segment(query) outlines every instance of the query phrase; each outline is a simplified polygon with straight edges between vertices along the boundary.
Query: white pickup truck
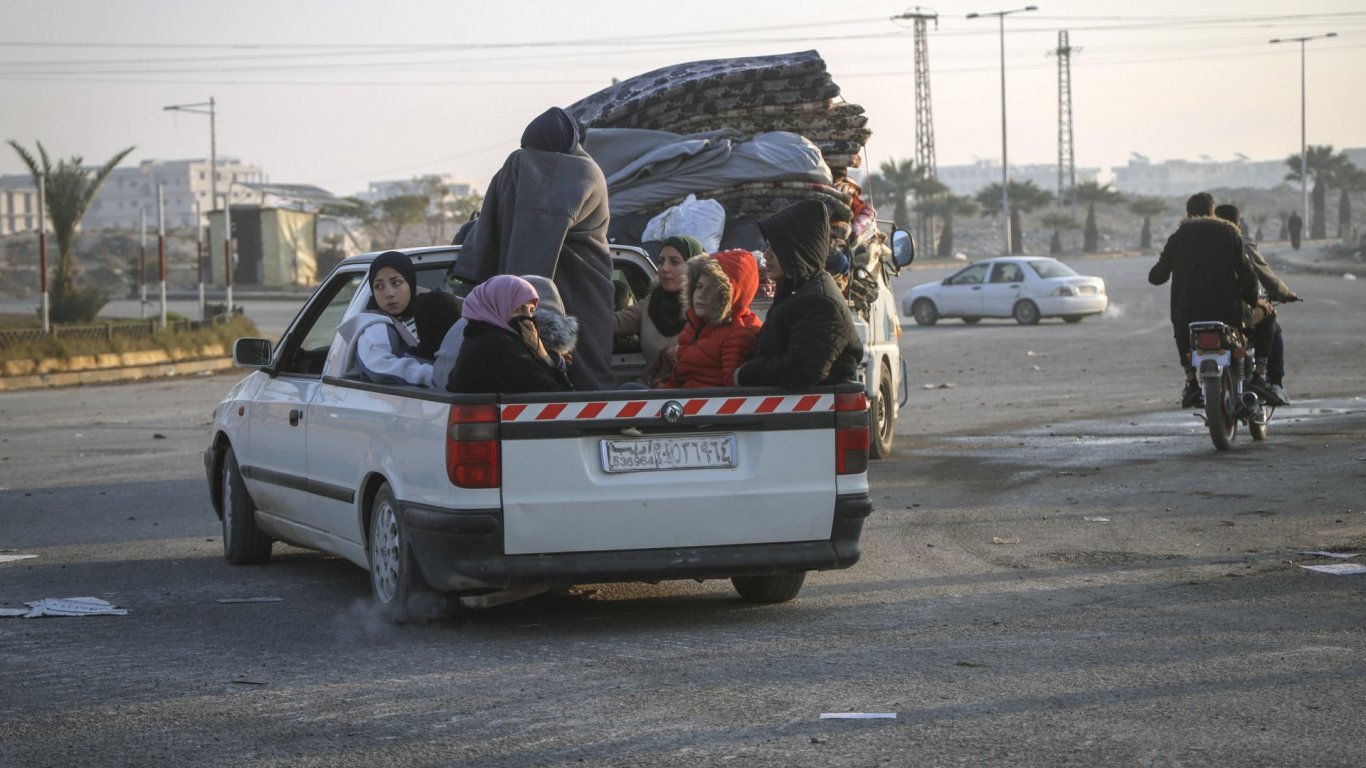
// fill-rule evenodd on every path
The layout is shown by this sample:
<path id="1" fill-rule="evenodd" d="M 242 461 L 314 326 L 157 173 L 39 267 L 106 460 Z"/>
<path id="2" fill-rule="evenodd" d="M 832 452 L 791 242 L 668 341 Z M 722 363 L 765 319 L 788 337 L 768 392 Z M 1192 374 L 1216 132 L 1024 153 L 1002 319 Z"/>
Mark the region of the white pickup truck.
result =
<path id="1" fill-rule="evenodd" d="M 225 558 L 234 565 L 265 562 L 275 540 L 334 554 L 370 571 L 374 597 L 388 618 L 399 622 L 420 616 L 438 595 L 472 606 L 571 584 L 729 578 L 743 599 L 778 603 L 796 597 L 807 571 L 848 568 L 858 561 L 862 523 L 872 509 L 866 471 L 869 452 L 868 402 L 863 387 L 854 383 L 796 392 L 775 389 L 625 390 L 524 395 L 463 395 L 365 382 L 352 372 L 346 344 L 336 332 L 342 321 L 363 310 L 370 293 L 364 279 L 373 254 L 346 260 L 325 279 L 274 346 L 266 339 L 238 339 L 233 352 L 238 365 L 257 369 L 234 386 L 214 411 L 212 441 L 203 455 L 214 509 L 222 521 Z M 442 290 L 457 247 L 410 250 L 421 290 Z M 640 296 L 649 288 L 651 265 L 639 249 L 614 247 L 615 276 Z M 638 373 L 638 355 L 622 354 L 615 360 L 623 381 Z"/>

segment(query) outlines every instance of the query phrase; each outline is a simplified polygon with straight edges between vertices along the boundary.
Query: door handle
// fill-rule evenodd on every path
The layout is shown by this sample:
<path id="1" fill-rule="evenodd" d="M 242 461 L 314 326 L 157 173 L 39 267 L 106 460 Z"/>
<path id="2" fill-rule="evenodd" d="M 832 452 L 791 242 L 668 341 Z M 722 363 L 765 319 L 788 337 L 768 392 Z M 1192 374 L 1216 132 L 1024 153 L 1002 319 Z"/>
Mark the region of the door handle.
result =
<path id="1" fill-rule="evenodd" d="M 302 418 L 304 413 L 298 409 L 291 409 L 289 413 L 289 422 L 291 426 L 297 426 Z"/>

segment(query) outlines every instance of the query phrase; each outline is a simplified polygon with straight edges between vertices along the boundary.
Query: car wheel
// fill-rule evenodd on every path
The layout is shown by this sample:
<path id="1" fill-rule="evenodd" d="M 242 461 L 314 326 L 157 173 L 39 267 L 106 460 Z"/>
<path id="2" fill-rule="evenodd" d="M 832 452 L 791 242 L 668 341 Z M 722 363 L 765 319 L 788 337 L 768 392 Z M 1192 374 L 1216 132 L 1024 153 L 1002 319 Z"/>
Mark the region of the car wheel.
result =
<path id="1" fill-rule="evenodd" d="M 731 577 L 732 584 L 741 598 L 749 602 L 764 603 L 779 603 L 789 601 L 796 597 L 804 583 L 806 572 L 802 572 L 757 576 Z"/>
<path id="2" fill-rule="evenodd" d="M 404 529 L 399 518 L 399 508 L 389 486 L 386 482 L 378 490 L 371 505 L 368 547 L 372 593 L 385 621 L 398 624 L 421 622 L 439 618 L 447 611 L 445 597 L 427 588 L 404 535 Z"/>
<path id="3" fill-rule="evenodd" d="M 966 316 L 961 318 L 964 323 L 970 325 L 979 323 L 982 318 L 974 316 Z"/>
<path id="4" fill-rule="evenodd" d="M 1023 300 L 1016 303 L 1013 309 L 1012 314 L 1017 323 L 1021 325 L 1032 325 L 1038 323 L 1040 318 L 1040 312 L 1037 306 L 1034 302 L 1027 300 Z"/>
<path id="5" fill-rule="evenodd" d="M 1064 316 L 1063 320 L 1067 323 L 1072 324 L 1080 323 L 1084 317 L 1083 315 L 1073 315 L 1071 316 Z"/>
<path id="6" fill-rule="evenodd" d="M 881 459 L 890 455 L 893 447 L 895 426 L 893 412 L 895 395 L 893 389 L 890 365 L 885 360 L 881 366 L 881 376 L 877 393 L 870 404 L 869 410 L 871 438 L 870 445 L 870 458 Z"/>
<path id="7" fill-rule="evenodd" d="M 912 306 L 912 315 L 918 325 L 927 326 L 933 326 L 939 318 L 939 314 L 933 302 L 928 299 L 917 299 Z"/>
<path id="8" fill-rule="evenodd" d="M 233 449 L 229 446 L 223 455 L 220 494 L 224 556 L 229 563 L 236 565 L 259 564 L 270 559 L 273 540 L 258 530 L 255 517 L 255 506 L 246 489 Z"/>

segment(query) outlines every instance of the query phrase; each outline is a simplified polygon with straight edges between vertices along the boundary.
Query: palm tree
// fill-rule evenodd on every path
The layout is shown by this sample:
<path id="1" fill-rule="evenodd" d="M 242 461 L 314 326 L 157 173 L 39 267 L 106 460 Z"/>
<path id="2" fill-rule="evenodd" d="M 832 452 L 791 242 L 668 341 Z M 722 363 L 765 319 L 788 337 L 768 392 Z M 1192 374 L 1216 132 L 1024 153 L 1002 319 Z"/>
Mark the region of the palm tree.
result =
<path id="1" fill-rule="evenodd" d="M 1350 193 L 1366 189 L 1366 172 L 1349 163 L 1350 168 L 1344 171 L 1338 182 L 1342 188 L 1339 203 L 1339 224 L 1338 238 L 1345 240 L 1349 238 L 1352 230 L 1352 217 Z"/>
<path id="2" fill-rule="evenodd" d="M 954 252 L 954 217 L 976 215 L 978 207 L 971 198 L 944 193 L 934 197 L 927 198 L 916 206 L 916 210 L 930 216 L 939 216 L 943 222 L 943 228 L 940 234 L 936 255 L 941 258 L 951 258 Z"/>
<path id="3" fill-rule="evenodd" d="M 1095 210 L 1096 204 L 1109 205 L 1119 204 L 1125 200 L 1124 195 L 1116 190 L 1108 183 L 1102 185 L 1094 181 L 1087 181 L 1077 185 L 1075 195 L 1078 202 L 1087 204 L 1088 208 L 1083 239 L 1083 253 L 1096 253 L 1099 249 L 1099 234 L 1095 219 Z"/>
<path id="4" fill-rule="evenodd" d="M 1053 194 L 1040 188 L 1031 181 L 1020 182 L 1010 181 L 1008 188 L 1010 203 L 1010 222 L 1012 249 L 1012 255 L 1023 255 L 1024 249 L 1021 220 L 1021 215 L 1048 206 L 1053 201 Z M 984 215 L 997 216 L 1002 213 L 1001 184 L 994 183 L 978 191 L 974 199 L 983 208 Z"/>
<path id="5" fill-rule="evenodd" d="M 1061 237 L 1063 231 L 1076 230 L 1079 226 L 1074 217 L 1069 213 L 1060 210 L 1048 213 L 1041 217 L 1041 222 L 1053 232 L 1050 243 L 1050 255 L 1057 255 L 1063 252 Z"/>
<path id="6" fill-rule="evenodd" d="M 37 142 L 38 159 L 13 139 L 8 141 L 32 174 L 35 185 L 41 182 L 44 188 L 45 205 L 53 234 L 57 242 L 59 255 L 56 272 L 51 288 L 51 317 L 56 322 L 92 321 L 109 298 L 95 286 L 83 291 L 74 286 L 77 272 L 73 262 L 74 243 L 79 224 L 96 192 L 111 172 L 136 147 L 130 147 L 118 153 L 97 170 L 85 166 L 80 155 L 60 161 L 54 166 L 41 142 Z"/>
<path id="7" fill-rule="evenodd" d="M 1332 145 L 1310 145 L 1307 152 L 1307 166 L 1309 175 L 1313 177 L 1313 188 L 1311 194 L 1311 203 L 1312 215 L 1310 226 L 1310 239 L 1323 239 L 1327 238 L 1326 217 L 1326 194 L 1328 187 L 1338 185 L 1341 179 L 1349 177 L 1355 168 L 1344 152 L 1340 151 L 1334 154 Z M 1293 154 L 1286 159 L 1286 164 L 1291 170 L 1285 177 L 1287 181 L 1301 181 L 1300 154 Z"/>
<path id="8" fill-rule="evenodd" d="M 884 200 L 890 199 L 893 204 L 893 221 L 897 227 L 904 228 L 909 227 L 908 204 L 908 197 L 916 191 L 926 176 L 924 169 L 916 165 L 913 160 L 906 159 L 899 162 L 895 160 L 884 161 L 881 165 L 878 179 L 881 183 L 880 197 Z"/>
<path id="9" fill-rule="evenodd" d="M 1143 223 L 1141 233 L 1141 248 L 1145 250 L 1152 248 L 1151 217 L 1165 213 L 1167 206 L 1166 202 L 1157 197 L 1136 197 L 1129 204 L 1129 210 L 1135 214 L 1143 217 Z"/>

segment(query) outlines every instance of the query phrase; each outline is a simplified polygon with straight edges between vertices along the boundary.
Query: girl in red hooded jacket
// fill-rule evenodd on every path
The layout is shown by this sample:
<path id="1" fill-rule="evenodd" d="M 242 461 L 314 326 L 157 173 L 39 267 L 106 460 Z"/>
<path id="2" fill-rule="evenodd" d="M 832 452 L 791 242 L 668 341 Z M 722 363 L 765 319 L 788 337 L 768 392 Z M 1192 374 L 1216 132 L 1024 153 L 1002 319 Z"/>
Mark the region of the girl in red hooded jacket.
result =
<path id="1" fill-rule="evenodd" d="M 673 373 L 661 383 L 662 387 L 696 388 L 730 386 L 734 372 L 754 351 L 761 320 L 749 307 L 758 289 L 759 279 L 756 260 L 748 250 L 727 250 L 711 256 L 696 256 L 687 263 L 687 321 L 679 336 Z"/>

